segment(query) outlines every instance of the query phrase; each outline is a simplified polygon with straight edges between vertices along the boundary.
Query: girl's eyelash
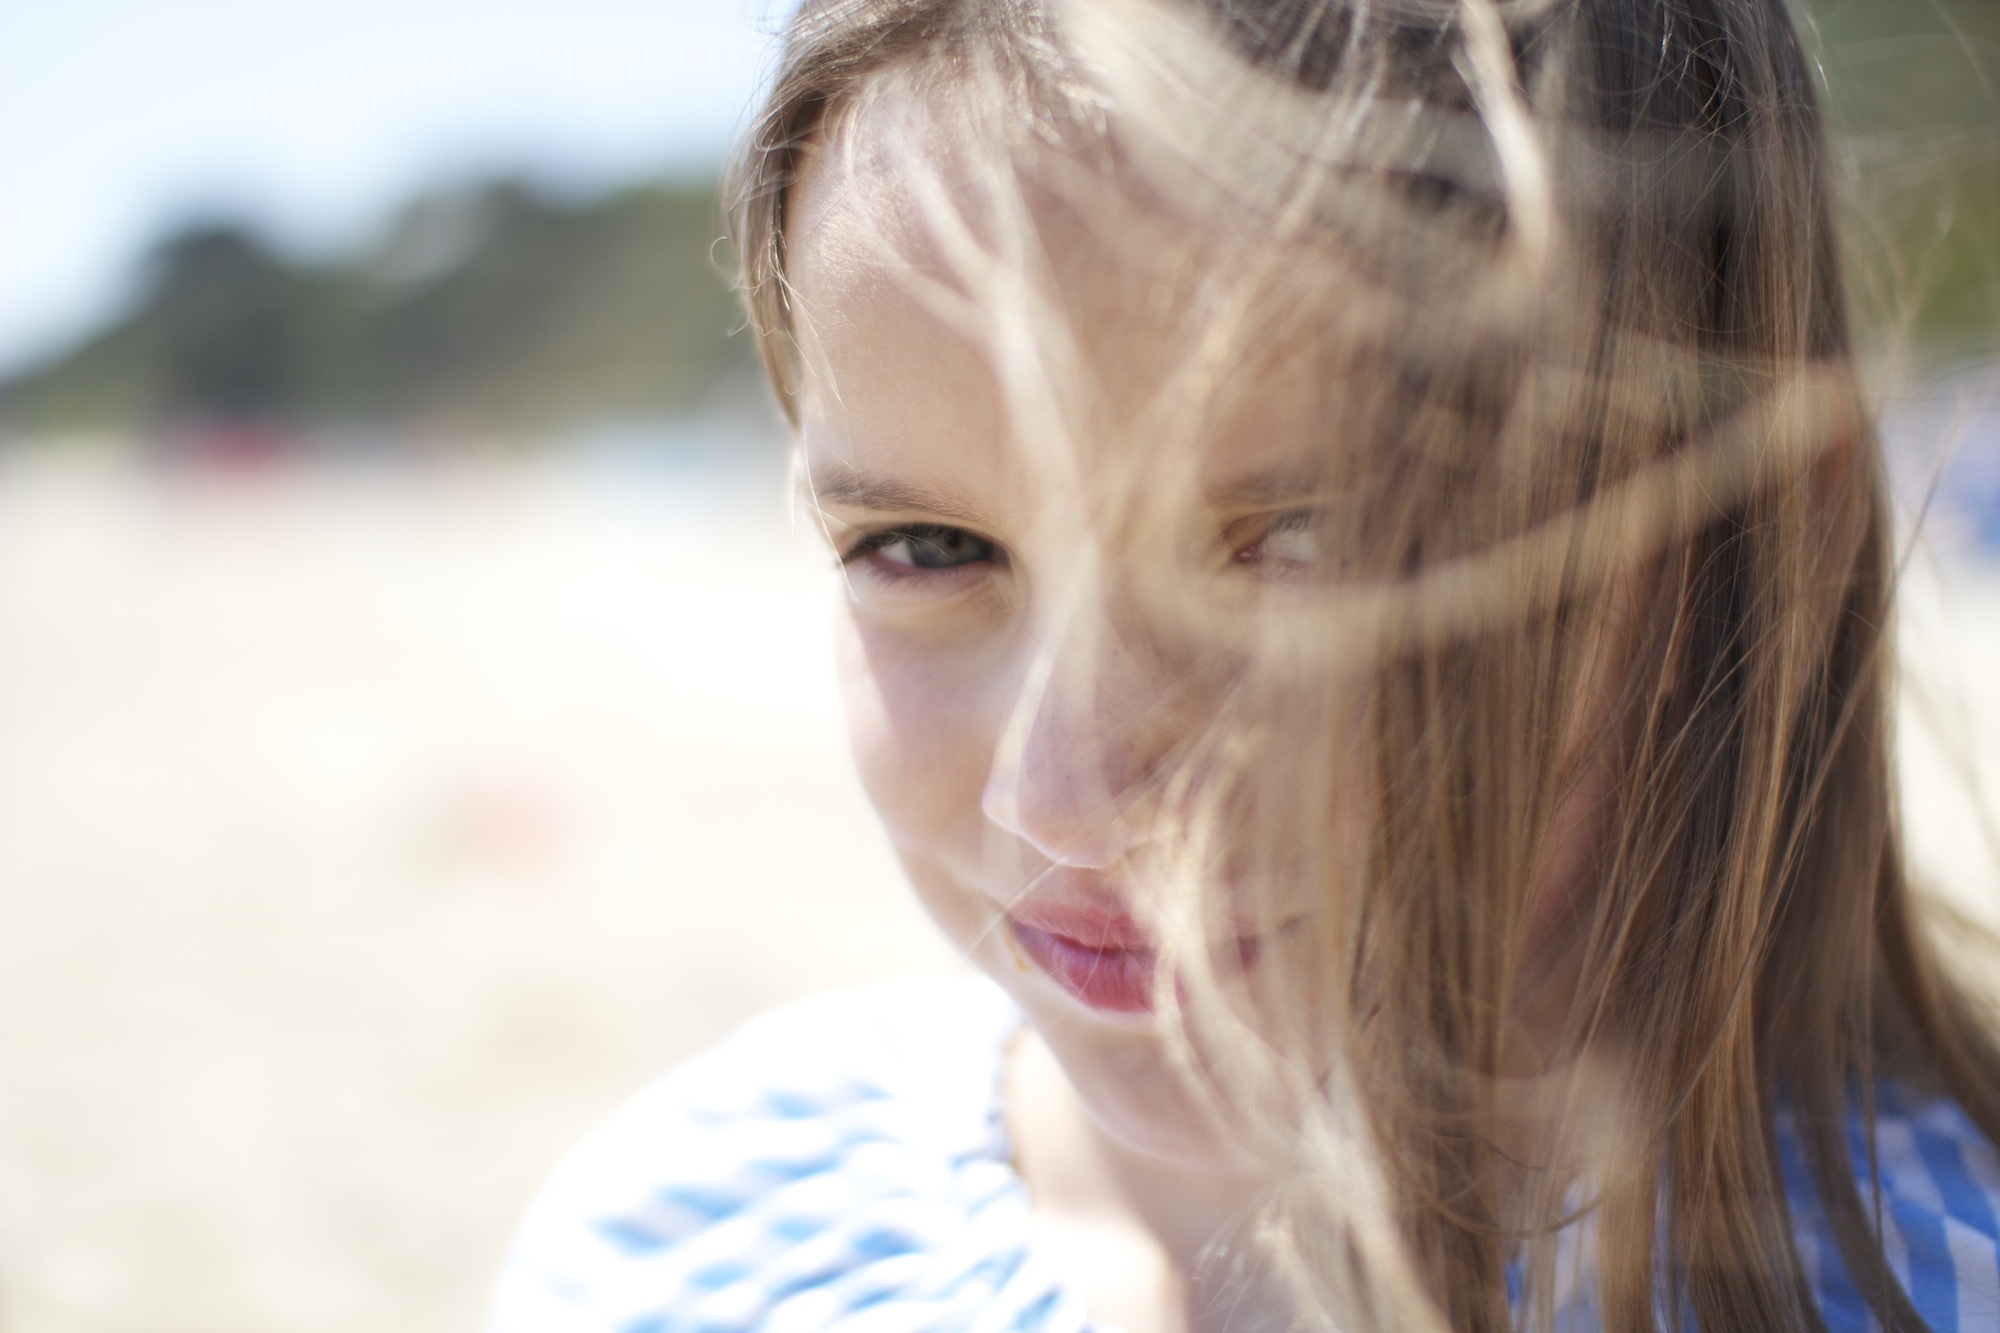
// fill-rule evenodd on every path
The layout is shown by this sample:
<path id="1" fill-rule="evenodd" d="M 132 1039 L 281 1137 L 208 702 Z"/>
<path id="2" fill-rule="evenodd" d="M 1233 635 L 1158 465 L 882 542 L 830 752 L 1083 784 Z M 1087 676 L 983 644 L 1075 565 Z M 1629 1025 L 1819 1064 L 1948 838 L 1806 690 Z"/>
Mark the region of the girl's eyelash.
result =
<path id="1" fill-rule="evenodd" d="M 881 529 L 863 534 L 837 555 L 838 563 L 845 566 L 910 536 L 913 530 L 907 527 Z"/>
<path id="2" fill-rule="evenodd" d="M 965 528 L 933 523 L 911 523 L 891 526 L 863 534 L 837 556 L 838 563 L 843 567 L 903 542 L 924 543 L 941 549 L 965 539 L 989 547 L 995 561 L 1005 560 L 1000 547 Z"/>
<path id="3" fill-rule="evenodd" d="M 1244 559 L 1275 537 L 1290 533 L 1316 534 L 1325 526 L 1326 512 L 1320 507 L 1301 507 L 1269 512 L 1232 524 L 1229 533 L 1232 559 Z"/>
<path id="4" fill-rule="evenodd" d="M 845 567 L 904 542 L 919 543 L 942 550 L 966 541 L 990 550 L 987 560 L 1005 562 L 1005 552 L 997 545 L 964 528 L 938 523 L 909 523 L 890 526 L 863 533 L 836 556 L 838 565 Z M 1279 534 L 1317 531 L 1325 521 L 1324 511 L 1314 506 L 1276 511 L 1255 519 L 1256 531 L 1234 555 L 1241 560 Z M 912 571 L 939 572 L 966 567 L 961 563 L 939 567 L 912 566 Z"/>

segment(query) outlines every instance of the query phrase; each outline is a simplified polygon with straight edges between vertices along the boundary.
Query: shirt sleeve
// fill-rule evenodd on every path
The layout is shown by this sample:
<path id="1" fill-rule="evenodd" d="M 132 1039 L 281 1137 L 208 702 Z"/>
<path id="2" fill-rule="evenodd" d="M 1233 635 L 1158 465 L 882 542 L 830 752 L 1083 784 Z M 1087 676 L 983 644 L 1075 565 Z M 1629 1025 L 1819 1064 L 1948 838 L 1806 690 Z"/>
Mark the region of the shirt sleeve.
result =
<path id="1" fill-rule="evenodd" d="M 842 1312 L 898 1305 L 914 1311 L 943 1298 L 937 1275 L 967 1272 L 1018 1243 L 1008 1237 L 1025 1232 L 1025 1198 L 1006 1160 L 995 1108 L 999 1054 L 1019 1017 L 987 982 L 925 978 L 825 995 L 767 1016 L 651 1086 L 564 1157 L 522 1221 L 496 1287 L 488 1333 L 670 1333 L 678 1329 L 829 1327 Z M 1004 1262 L 989 1275 L 1004 1282 L 1011 1274 Z"/>

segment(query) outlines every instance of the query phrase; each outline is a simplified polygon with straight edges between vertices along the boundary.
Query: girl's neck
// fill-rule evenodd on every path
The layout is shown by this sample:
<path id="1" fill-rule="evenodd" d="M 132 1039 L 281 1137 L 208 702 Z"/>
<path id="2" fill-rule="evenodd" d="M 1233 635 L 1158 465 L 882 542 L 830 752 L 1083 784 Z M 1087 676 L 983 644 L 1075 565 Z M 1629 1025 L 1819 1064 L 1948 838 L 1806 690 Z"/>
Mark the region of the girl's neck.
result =
<path id="1" fill-rule="evenodd" d="M 1138 1153 L 1102 1132 L 1089 1116 L 1054 1057 L 1032 1029 L 1025 1029 L 1008 1054 L 1003 1098 L 1017 1168 L 1028 1188 L 1036 1248 L 1083 1301 L 1093 1320 L 1139 1333 L 1198 1333 L 1227 1326 L 1239 1333 L 1288 1325 L 1275 1283 L 1255 1278 L 1228 1279 L 1228 1257 L 1209 1253 L 1210 1243 L 1253 1207 L 1261 1183 L 1245 1174 L 1173 1163 Z"/>

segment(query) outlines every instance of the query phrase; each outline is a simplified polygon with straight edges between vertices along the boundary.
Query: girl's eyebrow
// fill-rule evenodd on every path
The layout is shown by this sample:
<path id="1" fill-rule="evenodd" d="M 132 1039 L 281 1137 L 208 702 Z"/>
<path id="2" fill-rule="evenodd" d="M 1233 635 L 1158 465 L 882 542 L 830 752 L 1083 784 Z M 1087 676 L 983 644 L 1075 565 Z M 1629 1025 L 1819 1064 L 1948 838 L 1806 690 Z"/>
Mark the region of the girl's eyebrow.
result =
<path id="1" fill-rule="evenodd" d="M 834 505 L 883 512 L 917 512 L 976 526 L 987 519 L 960 501 L 940 491 L 918 484 L 864 473 L 842 462 L 813 467 L 801 476 L 800 491 L 806 500 L 819 507 Z M 1228 480 L 1210 492 L 1209 502 L 1227 505 L 1269 505 L 1287 503 L 1322 496 L 1326 487 L 1322 468 L 1280 467 Z"/>
<path id="2" fill-rule="evenodd" d="M 1211 503 L 1229 505 L 1277 504 L 1325 496 L 1327 485 L 1324 468 L 1288 465 L 1228 478 L 1208 488 L 1208 498 Z"/>
<path id="3" fill-rule="evenodd" d="M 872 477 L 841 464 L 836 464 L 810 470 L 803 479 L 802 488 L 807 498 L 818 505 L 833 504 L 885 512 L 918 511 L 971 524 L 980 523 L 981 517 L 953 498 L 929 488 L 888 478 Z"/>

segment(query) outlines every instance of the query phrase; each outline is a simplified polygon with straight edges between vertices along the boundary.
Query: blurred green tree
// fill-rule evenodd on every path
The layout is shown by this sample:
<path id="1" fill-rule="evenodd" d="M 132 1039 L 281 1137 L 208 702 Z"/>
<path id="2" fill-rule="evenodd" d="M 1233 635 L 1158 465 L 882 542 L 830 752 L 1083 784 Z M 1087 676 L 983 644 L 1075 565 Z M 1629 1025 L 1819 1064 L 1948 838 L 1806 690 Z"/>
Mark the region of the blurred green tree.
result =
<path id="1" fill-rule="evenodd" d="M 753 380 L 749 340 L 729 336 L 741 319 L 717 255 L 722 228 L 715 188 L 706 182 L 648 185 L 583 205 L 566 205 L 516 181 L 420 197 L 365 253 L 324 266 L 287 261 L 240 226 L 208 221 L 177 233 L 154 250 L 131 312 L 66 354 L 0 385 L 0 418 L 17 433 L 80 428 L 149 429 L 183 423 L 255 422 L 294 425 L 450 423 L 480 430 L 544 429 L 597 418 L 660 415 L 690 410 Z"/>

